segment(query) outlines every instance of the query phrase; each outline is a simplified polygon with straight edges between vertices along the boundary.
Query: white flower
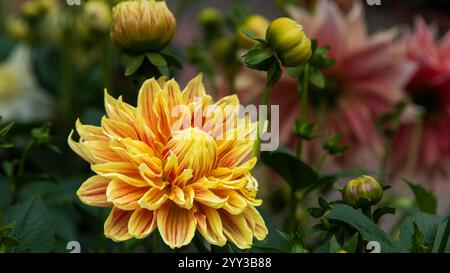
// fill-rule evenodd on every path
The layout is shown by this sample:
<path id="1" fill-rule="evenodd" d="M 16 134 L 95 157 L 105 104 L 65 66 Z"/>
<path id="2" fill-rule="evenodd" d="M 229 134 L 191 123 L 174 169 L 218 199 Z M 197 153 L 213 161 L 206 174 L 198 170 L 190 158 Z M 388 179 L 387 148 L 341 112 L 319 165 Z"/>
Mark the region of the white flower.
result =
<path id="1" fill-rule="evenodd" d="M 0 64 L 0 114 L 4 120 L 26 122 L 44 120 L 50 117 L 52 113 L 52 99 L 49 94 L 41 88 L 38 84 L 32 69 L 31 54 L 30 49 L 23 45 L 19 45 L 14 49 L 6 62 Z"/>

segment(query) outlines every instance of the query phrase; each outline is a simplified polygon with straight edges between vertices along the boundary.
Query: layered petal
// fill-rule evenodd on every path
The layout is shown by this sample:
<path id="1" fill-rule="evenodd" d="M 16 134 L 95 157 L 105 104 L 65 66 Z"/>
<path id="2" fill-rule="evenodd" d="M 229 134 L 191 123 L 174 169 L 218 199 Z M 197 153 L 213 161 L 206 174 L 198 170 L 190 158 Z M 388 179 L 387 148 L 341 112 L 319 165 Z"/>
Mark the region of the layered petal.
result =
<path id="1" fill-rule="evenodd" d="M 193 210 L 189 210 L 179 207 L 172 202 L 168 202 L 157 211 L 157 221 L 158 229 L 160 233 L 162 238 L 166 244 L 172 248 L 179 248 L 186 245 L 190 243 L 195 234 L 196 227 L 197 223 Z"/>
<path id="2" fill-rule="evenodd" d="M 91 177 L 83 183 L 77 192 L 77 195 L 83 203 L 91 206 L 102 207 L 109 207 L 113 205 L 107 200 L 107 196 L 106 192 L 109 184 L 111 180 L 107 178 L 97 175 Z"/>

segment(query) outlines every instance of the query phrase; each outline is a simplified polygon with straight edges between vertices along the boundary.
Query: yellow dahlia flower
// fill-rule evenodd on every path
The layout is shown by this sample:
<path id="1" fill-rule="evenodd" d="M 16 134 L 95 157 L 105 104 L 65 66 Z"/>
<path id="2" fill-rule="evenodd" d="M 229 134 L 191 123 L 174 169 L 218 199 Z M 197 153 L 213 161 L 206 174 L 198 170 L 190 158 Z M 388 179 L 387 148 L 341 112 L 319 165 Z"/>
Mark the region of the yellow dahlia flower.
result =
<path id="1" fill-rule="evenodd" d="M 239 103 L 237 96 L 224 97 L 214 104 L 210 96 L 206 95 L 201 75 L 189 82 L 182 92 L 175 80 L 170 81 L 150 79 L 142 84 L 136 108 L 118 99 L 114 99 L 105 92 L 105 106 L 107 115 L 101 120 L 101 126 L 84 125 L 77 121 L 76 128 L 80 137 L 78 142 L 73 141 L 71 134 L 68 141 L 71 148 L 79 155 L 91 164 L 91 168 L 96 174 L 83 183 L 77 194 L 85 204 L 101 207 L 113 207 L 104 225 L 105 235 L 115 241 L 123 241 L 132 238 L 145 238 L 157 227 L 165 243 L 172 248 L 181 247 L 190 243 L 197 229 L 210 244 L 222 246 L 229 240 L 240 248 L 251 248 L 253 236 L 262 241 L 268 232 L 263 219 L 256 209 L 263 201 L 256 199 L 258 184 L 251 172 L 256 163 L 256 158 L 250 158 L 254 140 L 249 137 L 256 132 L 257 122 L 250 122 L 248 117 L 238 117 Z M 224 116 L 219 113 L 207 114 L 208 105 L 224 111 Z M 172 114 L 180 105 L 183 110 L 179 118 L 174 118 Z M 228 128 L 225 137 L 220 128 Z"/>

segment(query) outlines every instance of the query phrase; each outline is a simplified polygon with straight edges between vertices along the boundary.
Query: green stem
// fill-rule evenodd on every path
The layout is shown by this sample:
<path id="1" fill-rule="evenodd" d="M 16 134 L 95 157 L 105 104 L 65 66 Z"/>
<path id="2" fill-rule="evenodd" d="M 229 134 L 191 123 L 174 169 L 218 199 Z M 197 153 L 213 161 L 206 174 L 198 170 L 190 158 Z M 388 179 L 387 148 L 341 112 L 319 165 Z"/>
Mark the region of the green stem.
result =
<path id="1" fill-rule="evenodd" d="M 34 140 L 30 140 L 25 147 L 21 157 L 19 161 L 19 164 L 17 176 L 19 177 L 23 175 L 24 174 L 26 161 L 31 150 L 35 143 L 35 141 Z"/>
<path id="2" fill-rule="evenodd" d="M 258 156 L 260 152 L 260 141 L 261 143 L 260 136 L 260 131 L 261 125 L 259 121 L 258 123 L 257 134 L 253 149 L 253 157 L 258 157 Z M 262 100 L 263 105 L 267 107 L 269 103 L 270 91 L 271 87 L 267 82 L 264 89 L 263 98 L 263 102 Z"/>
<path id="3" fill-rule="evenodd" d="M 442 240 L 439 246 L 438 251 L 440 253 L 444 253 L 446 249 L 450 235 L 450 216 L 448 217 L 447 218 L 447 222 L 442 239 Z"/>
<path id="4" fill-rule="evenodd" d="M 296 213 L 298 205 L 298 200 L 295 195 L 295 191 L 291 189 L 290 201 L 289 202 L 288 229 L 290 232 L 294 232 L 295 231 L 297 222 L 296 221 Z"/>
<path id="5" fill-rule="evenodd" d="M 308 102 L 308 98 L 309 76 L 309 64 L 305 64 L 304 70 L 303 73 L 303 79 L 301 88 L 300 92 L 301 102 L 301 107 L 299 117 L 299 124 L 304 124 L 306 121 Z M 299 159 L 302 157 L 303 149 L 303 139 L 299 137 L 299 140 L 297 148 L 297 155 Z"/>
<path id="6" fill-rule="evenodd" d="M 324 153 L 319 160 L 319 161 L 316 167 L 316 171 L 319 172 L 320 172 L 320 171 L 322 167 L 325 162 L 328 155 L 327 153 Z"/>
<path id="7" fill-rule="evenodd" d="M 391 150 L 392 142 L 392 137 L 387 138 L 384 145 L 384 152 L 380 165 L 379 175 L 378 180 L 383 182 L 386 175 L 386 174 L 389 170 L 388 171 L 389 165 L 389 159 Z"/>
<path id="8" fill-rule="evenodd" d="M 423 121 L 419 120 L 417 124 L 414 126 L 411 139 L 410 148 L 408 155 L 408 159 L 406 163 L 405 172 L 408 175 L 412 174 L 416 165 L 419 152 L 419 148 L 423 129 Z"/>

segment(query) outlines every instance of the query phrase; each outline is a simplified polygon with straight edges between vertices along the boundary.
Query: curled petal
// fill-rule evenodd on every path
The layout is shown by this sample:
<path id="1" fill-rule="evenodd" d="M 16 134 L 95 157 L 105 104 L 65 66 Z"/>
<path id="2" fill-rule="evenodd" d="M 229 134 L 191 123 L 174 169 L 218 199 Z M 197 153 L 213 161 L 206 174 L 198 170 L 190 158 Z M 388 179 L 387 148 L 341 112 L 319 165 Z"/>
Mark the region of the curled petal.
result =
<path id="1" fill-rule="evenodd" d="M 134 210 L 140 207 L 139 206 L 138 202 L 144 195 L 148 191 L 149 187 L 136 187 L 122 181 L 114 179 L 110 183 L 107 189 L 106 196 L 107 194 L 108 201 L 112 203 L 117 207 L 123 210 Z"/>
<path id="2" fill-rule="evenodd" d="M 89 125 L 83 125 L 79 119 L 77 119 L 76 124 L 75 123 L 77 132 L 82 140 L 108 140 L 108 138 L 104 133 L 102 127 L 95 126 Z"/>
<path id="3" fill-rule="evenodd" d="M 214 209 L 212 209 L 206 206 L 199 205 L 195 216 L 197 220 L 197 228 L 204 238 L 210 243 L 219 246 L 224 246 L 226 242 L 226 238 L 224 234 L 223 235 L 223 230 L 222 221 L 218 212 Z"/>
<path id="4" fill-rule="evenodd" d="M 168 197 L 166 193 L 156 188 L 151 188 L 138 202 L 140 206 L 149 210 L 155 210 L 159 208 L 163 205 L 165 204 L 168 199 Z"/>
<path id="5" fill-rule="evenodd" d="M 184 101 L 187 104 L 194 102 L 195 97 L 205 97 L 206 95 L 205 89 L 202 80 L 203 76 L 200 74 L 197 76 L 189 82 L 183 91 L 182 94 Z"/>
<path id="6" fill-rule="evenodd" d="M 155 229 L 157 225 L 155 213 L 154 211 L 150 211 L 142 208 L 137 208 L 132 214 L 128 223 L 128 230 L 130 235 L 138 239 L 141 239 L 146 237 Z"/>
<path id="7" fill-rule="evenodd" d="M 253 232 L 253 235 L 259 240 L 264 240 L 268 234 L 268 230 L 265 224 L 264 220 L 260 214 L 254 207 L 250 206 L 244 211 L 244 213 L 243 214 L 246 220 L 249 227 Z"/>
<path id="8" fill-rule="evenodd" d="M 231 241 L 238 247 L 241 249 L 246 249 L 252 247 L 252 239 L 253 235 L 247 224 L 247 222 L 243 214 L 237 215 L 233 215 L 224 210 L 220 210 L 219 213 L 221 217 L 223 228 L 224 233 L 227 239 Z"/>
<path id="9" fill-rule="evenodd" d="M 177 248 L 181 247 L 190 243 L 195 234 L 196 226 L 196 219 L 193 210 L 189 210 L 182 208 L 171 202 L 167 202 L 164 206 L 157 210 L 157 223 L 160 234 L 166 244 L 173 248 Z"/>
<path id="10" fill-rule="evenodd" d="M 105 109 L 107 113 L 108 117 L 114 120 L 123 122 L 131 125 L 135 124 L 135 108 L 123 102 L 121 96 L 117 100 L 108 94 L 107 90 L 105 88 L 104 93 L 104 99 Z"/>
<path id="11" fill-rule="evenodd" d="M 138 187 L 144 187 L 148 186 L 147 182 L 143 179 L 141 177 L 136 167 L 132 164 L 128 162 L 109 162 L 105 163 L 92 165 L 91 169 L 98 174 L 112 179 L 118 179 L 123 181 L 131 185 Z"/>
<path id="12" fill-rule="evenodd" d="M 91 206 L 102 207 L 110 207 L 111 203 L 107 199 L 106 191 L 108 186 L 110 182 L 110 179 L 97 175 L 91 177 L 83 183 L 77 192 L 77 195 L 83 203 Z"/>
<path id="13" fill-rule="evenodd" d="M 89 158 L 85 155 L 84 154 L 80 147 L 80 144 L 74 141 L 73 138 L 73 130 L 72 130 L 68 137 L 67 141 L 70 148 L 82 158 L 86 161 L 90 163 L 92 163 Z"/>
<path id="14" fill-rule="evenodd" d="M 200 183 L 195 183 L 191 185 L 194 190 L 194 200 L 205 205 L 216 209 L 220 208 L 226 204 L 228 200 L 228 197 L 221 198 L 221 197 L 215 194 L 215 193 L 208 189 Z"/>
<path id="15" fill-rule="evenodd" d="M 139 139 L 138 135 L 135 129 L 130 125 L 124 122 L 119 121 L 103 117 L 101 123 L 101 125 L 106 135 L 107 135 L 111 138 L 124 138 Z"/>
<path id="16" fill-rule="evenodd" d="M 114 207 L 110 213 L 107 219 L 104 224 L 104 233 L 106 237 L 111 239 L 116 242 L 124 241 L 133 238 L 128 231 L 128 224 L 132 211 L 125 211 Z"/>
<path id="17" fill-rule="evenodd" d="M 222 198 L 227 197 L 229 197 L 228 198 L 225 204 L 223 204 L 222 208 L 227 211 L 231 214 L 236 215 L 242 214 L 246 208 L 247 206 L 247 202 L 245 198 L 241 194 L 234 190 L 213 190 L 215 194 L 222 197 Z"/>
<path id="18" fill-rule="evenodd" d="M 147 164 L 143 163 L 139 166 L 139 172 L 140 176 L 144 179 L 147 184 L 160 190 L 162 190 L 168 183 L 163 181 L 162 176 L 162 172 L 161 174 L 160 169 L 154 169 L 150 168 Z"/>

